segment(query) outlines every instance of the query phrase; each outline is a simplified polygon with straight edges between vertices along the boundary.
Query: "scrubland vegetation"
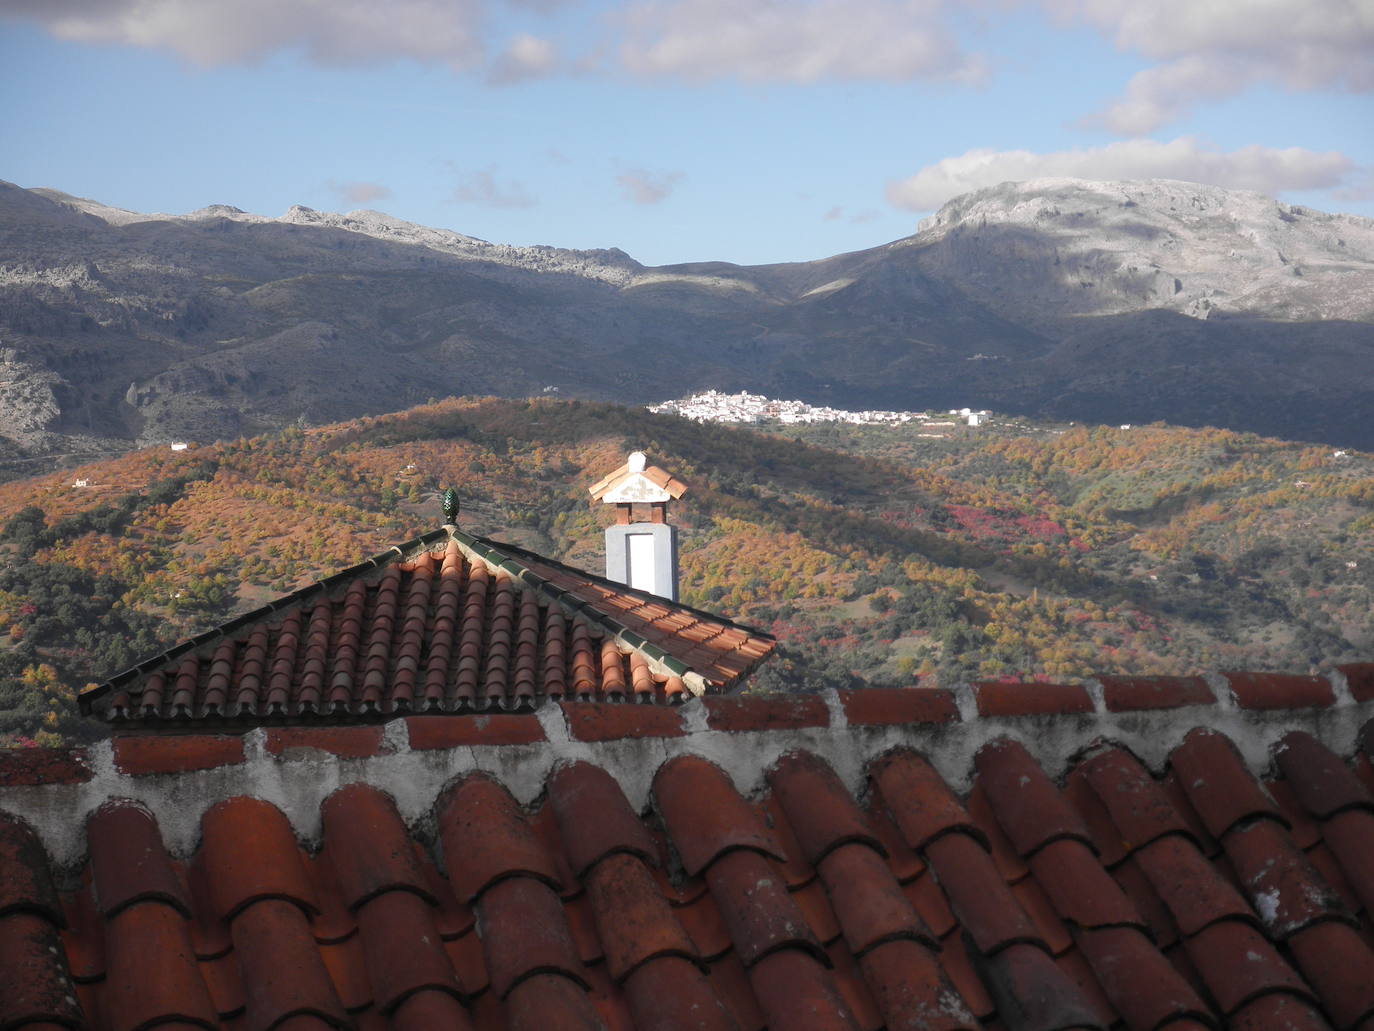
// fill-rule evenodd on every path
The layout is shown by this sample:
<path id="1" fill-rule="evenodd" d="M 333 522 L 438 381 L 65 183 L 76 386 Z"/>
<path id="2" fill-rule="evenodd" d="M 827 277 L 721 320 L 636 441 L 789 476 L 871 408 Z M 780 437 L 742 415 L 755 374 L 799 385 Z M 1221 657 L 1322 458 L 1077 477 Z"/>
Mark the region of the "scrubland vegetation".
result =
<path id="1" fill-rule="evenodd" d="M 451 484 L 461 493 L 464 527 L 600 572 L 606 510 L 588 503 L 586 488 L 638 448 L 692 486 L 680 505 L 682 600 L 769 630 L 780 638 L 780 654 L 754 678 L 752 690 L 803 690 L 835 685 L 921 686 L 1011 675 L 1063 681 L 1108 672 L 1172 673 L 1235 668 L 1305 670 L 1374 654 L 1374 457 L 1226 431 L 1147 426 L 1125 430 L 1012 422 L 941 438 L 921 437 L 916 427 L 720 427 L 598 403 L 466 400 L 436 402 L 393 415 L 173 452 L 156 448 L 54 475 L 0 485 L 0 740 L 23 745 L 98 735 L 102 729 L 75 716 L 74 693 L 181 638 L 440 524 L 436 492 Z"/>

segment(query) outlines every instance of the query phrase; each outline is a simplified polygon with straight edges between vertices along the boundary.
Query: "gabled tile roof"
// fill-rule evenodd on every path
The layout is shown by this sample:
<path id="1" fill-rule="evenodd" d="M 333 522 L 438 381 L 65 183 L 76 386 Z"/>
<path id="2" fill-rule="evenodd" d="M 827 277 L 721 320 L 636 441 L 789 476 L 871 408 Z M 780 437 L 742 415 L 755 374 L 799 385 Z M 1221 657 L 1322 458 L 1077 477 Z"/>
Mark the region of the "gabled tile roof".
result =
<path id="1" fill-rule="evenodd" d="M 0 986 L 0 1027 L 448 1028 L 785 1029 L 1008 1028 L 1012 1031 L 1374 1028 L 1374 664 L 1312 677 L 1112 678 L 1041 695 L 1041 685 L 975 685 L 969 691 L 869 691 L 764 699 L 706 697 L 677 709 L 567 702 L 529 714 L 411 717 L 382 726 L 261 728 L 246 736 L 128 737 L 66 754 L 0 756 L 0 866 Z"/>
<path id="2" fill-rule="evenodd" d="M 627 463 L 596 482 L 588 490 L 593 500 L 599 500 L 618 486 L 637 477 L 641 477 L 662 490 L 674 499 L 681 498 L 689 486 L 659 466 L 647 466 L 636 468 L 634 462 Z"/>
<path id="3" fill-rule="evenodd" d="M 196 720 L 249 724 L 269 720 L 376 719 L 409 712 L 499 711 L 568 698 L 676 703 L 695 694 L 728 691 L 770 654 L 776 642 L 767 634 L 449 526 L 427 534 L 196 637 L 82 694 L 81 710 L 121 724 L 150 724 Z"/>

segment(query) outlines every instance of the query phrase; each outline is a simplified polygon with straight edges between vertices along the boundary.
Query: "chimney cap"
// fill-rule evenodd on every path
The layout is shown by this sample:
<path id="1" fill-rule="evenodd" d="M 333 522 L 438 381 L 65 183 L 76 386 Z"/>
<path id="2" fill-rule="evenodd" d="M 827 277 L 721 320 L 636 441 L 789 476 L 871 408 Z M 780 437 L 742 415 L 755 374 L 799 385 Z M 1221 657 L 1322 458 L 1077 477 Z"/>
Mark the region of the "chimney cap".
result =
<path id="1" fill-rule="evenodd" d="M 657 503 L 678 499 L 688 489 L 688 485 L 660 467 L 648 464 L 644 452 L 636 451 L 630 454 L 625 464 L 589 488 L 593 500 L 599 500 L 609 504 L 619 504 L 643 502 Z"/>

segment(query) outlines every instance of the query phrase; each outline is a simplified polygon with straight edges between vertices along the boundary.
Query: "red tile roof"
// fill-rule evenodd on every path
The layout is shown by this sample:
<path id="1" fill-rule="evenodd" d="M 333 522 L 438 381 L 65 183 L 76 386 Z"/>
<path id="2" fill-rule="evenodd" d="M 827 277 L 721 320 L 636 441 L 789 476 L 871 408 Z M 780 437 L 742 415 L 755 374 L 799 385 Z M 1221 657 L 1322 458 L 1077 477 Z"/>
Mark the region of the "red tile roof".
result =
<path id="1" fill-rule="evenodd" d="M 773 651 L 772 636 L 523 551 L 448 527 L 412 541 L 192 639 L 82 694 L 82 710 L 121 724 L 151 724 L 189 720 L 254 723 L 269 719 L 301 720 L 376 718 L 409 712 L 446 712 L 535 707 L 546 699 L 622 700 L 677 703 L 688 696 L 731 689 Z"/>
<path id="2" fill-rule="evenodd" d="M 1307 678 L 1272 678 L 1256 696 L 1234 689 L 1235 678 L 1203 678 L 1186 690 L 1086 691 L 1090 707 L 1054 691 L 1055 713 L 1002 691 L 997 714 L 979 714 L 980 691 L 921 694 L 904 722 L 889 695 L 833 692 L 805 699 L 705 699 L 676 710 L 570 703 L 526 715 L 408 717 L 380 727 L 259 729 L 244 737 L 127 738 L 31 765 L 0 757 L 0 806 L 16 814 L 0 821 L 0 1027 L 449 1028 L 856 1028 L 1165 1029 L 1374 1028 L 1374 705 L 1351 692 L 1355 666 L 1322 678 L 1330 698 L 1316 703 Z M 658 713 L 677 725 L 607 722 L 620 713 Z M 68 782 L 31 785 L 35 767 Z"/>

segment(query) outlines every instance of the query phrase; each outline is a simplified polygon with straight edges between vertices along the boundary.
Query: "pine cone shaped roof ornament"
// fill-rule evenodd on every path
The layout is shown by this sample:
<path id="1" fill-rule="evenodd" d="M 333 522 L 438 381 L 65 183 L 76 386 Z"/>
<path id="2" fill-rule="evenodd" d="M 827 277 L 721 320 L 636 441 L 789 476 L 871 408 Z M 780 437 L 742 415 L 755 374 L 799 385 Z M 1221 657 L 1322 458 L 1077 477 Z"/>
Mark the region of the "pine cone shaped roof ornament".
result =
<path id="1" fill-rule="evenodd" d="M 441 500 L 445 523 L 456 525 L 460 508 L 458 496 L 454 488 L 449 487 L 444 490 Z"/>

